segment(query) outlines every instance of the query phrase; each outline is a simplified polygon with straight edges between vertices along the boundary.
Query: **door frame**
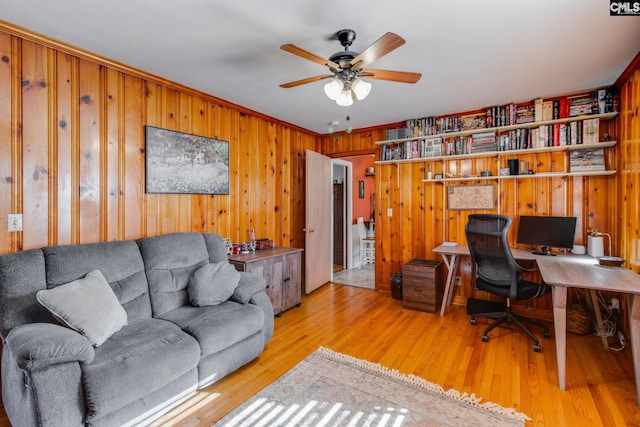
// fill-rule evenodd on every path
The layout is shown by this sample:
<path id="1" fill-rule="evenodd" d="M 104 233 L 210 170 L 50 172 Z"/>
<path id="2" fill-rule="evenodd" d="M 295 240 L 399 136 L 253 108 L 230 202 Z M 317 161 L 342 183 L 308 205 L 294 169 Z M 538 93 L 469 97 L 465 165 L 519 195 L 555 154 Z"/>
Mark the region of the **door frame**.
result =
<path id="1" fill-rule="evenodd" d="M 353 196 L 352 181 L 353 171 L 352 173 L 353 163 L 342 159 L 332 159 L 331 178 L 331 185 L 335 181 L 334 170 L 336 166 L 340 167 L 344 167 L 345 171 L 344 178 L 344 196 L 345 202 L 343 205 L 345 210 L 344 215 L 345 220 L 343 223 L 343 246 L 345 248 L 344 255 L 347 261 L 342 263 L 346 269 L 354 268 L 351 251 L 351 237 L 352 229 L 351 225 Z M 334 223 L 335 222 L 331 221 L 331 244 L 333 249 L 335 243 L 333 239 Z M 332 196 L 331 203 L 331 211 L 333 216 L 335 203 Z M 333 281 L 333 268 L 330 276 Z M 335 264 L 335 260 L 332 259 L 332 264 Z"/>

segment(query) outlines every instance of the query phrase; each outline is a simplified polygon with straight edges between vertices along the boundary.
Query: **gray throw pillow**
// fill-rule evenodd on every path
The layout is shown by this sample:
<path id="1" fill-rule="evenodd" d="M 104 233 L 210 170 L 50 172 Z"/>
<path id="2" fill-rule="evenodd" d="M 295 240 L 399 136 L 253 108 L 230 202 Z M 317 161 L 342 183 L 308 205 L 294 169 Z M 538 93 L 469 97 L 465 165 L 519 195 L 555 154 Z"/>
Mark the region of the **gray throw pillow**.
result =
<path id="1" fill-rule="evenodd" d="M 207 306 L 216 305 L 228 300 L 233 294 L 239 282 L 240 274 L 231 263 L 224 262 L 210 263 L 199 268 L 192 277 L 188 285 L 189 302 L 194 306 Z"/>
<path id="2" fill-rule="evenodd" d="M 88 273 L 84 278 L 46 290 L 37 291 L 36 296 L 39 303 L 50 311 L 54 318 L 64 325 L 84 335 L 92 345 L 98 347 L 112 335 L 127 324 L 127 315 L 107 281 L 99 270 L 95 270 Z"/>

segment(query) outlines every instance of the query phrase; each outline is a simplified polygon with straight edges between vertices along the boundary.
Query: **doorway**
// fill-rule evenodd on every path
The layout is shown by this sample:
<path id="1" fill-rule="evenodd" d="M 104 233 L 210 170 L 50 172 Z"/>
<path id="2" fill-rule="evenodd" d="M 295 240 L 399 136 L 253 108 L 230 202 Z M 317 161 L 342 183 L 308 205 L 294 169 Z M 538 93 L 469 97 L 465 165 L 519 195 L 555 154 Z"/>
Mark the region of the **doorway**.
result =
<path id="1" fill-rule="evenodd" d="M 332 160 L 332 180 L 333 190 L 332 207 L 333 267 L 332 282 L 354 286 L 375 289 L 375 264 L 361 264 L 360 249 L 360 238 L 357 230 L 356 217 L 362 217 L 368 228 L 373 232 L 372 214 L 374 209 L 375 176 L 373 172 L 375 155 L 355 155 Z"/>
<path id="2" fill-rule="evenodd" d="M 353 268 L 350 246 L 351 236 L 351 228 L 349 225 L 349 220 L 352 216 L 352 205 L 353 189 L 349 184 L 352 180 L 353 171 L 351 162 L 341 159 L 332 159 L 332 180 L 333 186 L 332 209 L 332 235 L 333 257 L 333 272 L 345 269 Z"/>

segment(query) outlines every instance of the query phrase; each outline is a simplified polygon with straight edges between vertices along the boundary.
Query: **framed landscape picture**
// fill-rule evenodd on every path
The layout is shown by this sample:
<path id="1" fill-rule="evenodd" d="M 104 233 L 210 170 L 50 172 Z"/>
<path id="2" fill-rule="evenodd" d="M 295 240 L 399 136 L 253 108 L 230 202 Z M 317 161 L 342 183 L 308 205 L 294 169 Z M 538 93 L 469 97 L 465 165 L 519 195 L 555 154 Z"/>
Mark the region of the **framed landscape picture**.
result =
<path id="1" fill-rule="evenodd" d="M 221 140 L 148 126 L 145 128 L 146 156 L 146 193 L 185 194 L 229 194 L 229 143 Z"/>

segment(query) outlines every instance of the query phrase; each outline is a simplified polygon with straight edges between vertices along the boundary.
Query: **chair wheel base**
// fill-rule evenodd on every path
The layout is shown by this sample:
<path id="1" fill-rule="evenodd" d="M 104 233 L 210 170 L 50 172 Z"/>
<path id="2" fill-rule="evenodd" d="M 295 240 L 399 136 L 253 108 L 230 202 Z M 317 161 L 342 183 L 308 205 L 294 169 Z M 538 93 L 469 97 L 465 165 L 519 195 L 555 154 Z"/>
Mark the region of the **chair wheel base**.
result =
<path id="1" fill-rule="evenodd" d="M 488 342 L 489 340 L 489 339 L 488 335 L 483 335 L 482 337 L 482 341 L 484 342 Z"/>
<path id="2" fill-rule="evenodd" d="M 475 325 L 477 324 L 477 320 L 473 318 L 471 320 L 470 318 L 470 323 L 471 325 Z"/>
<path id="3" fill-rule="evenodd" d="M 541 348 L 539 344 L 538 345 L 537 343 L 533 345 L 533 351 L 535 352 L 539 352 L 537 353 L 541 352 Z"/>
<path id="4" fill-rule="evenodd" d="M 544 337 L 547 338 L 551 338 L 551 333 L 547 331 L 544 332 Z"/>

